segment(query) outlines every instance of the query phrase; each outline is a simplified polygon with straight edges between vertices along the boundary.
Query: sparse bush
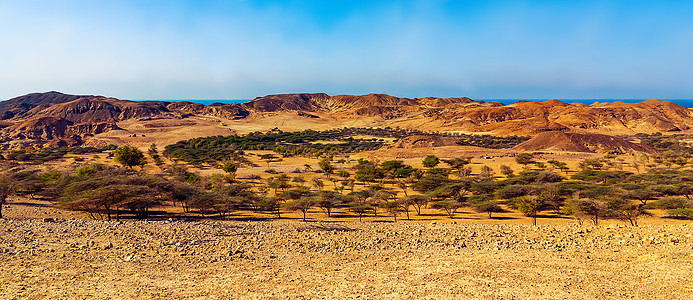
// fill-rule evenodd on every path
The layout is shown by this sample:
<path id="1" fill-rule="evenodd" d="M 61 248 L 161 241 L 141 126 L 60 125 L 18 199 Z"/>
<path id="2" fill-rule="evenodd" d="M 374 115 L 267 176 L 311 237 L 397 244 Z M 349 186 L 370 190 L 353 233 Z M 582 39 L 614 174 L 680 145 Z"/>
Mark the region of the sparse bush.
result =
<path id="1" fill-rule="evenodd" d="M 688 219 L 693 219 L 693 208 L 679 208 L 675 209 L 667 210 L 667 214 L 671 216 L 680 217 L 682 217 Z"/>

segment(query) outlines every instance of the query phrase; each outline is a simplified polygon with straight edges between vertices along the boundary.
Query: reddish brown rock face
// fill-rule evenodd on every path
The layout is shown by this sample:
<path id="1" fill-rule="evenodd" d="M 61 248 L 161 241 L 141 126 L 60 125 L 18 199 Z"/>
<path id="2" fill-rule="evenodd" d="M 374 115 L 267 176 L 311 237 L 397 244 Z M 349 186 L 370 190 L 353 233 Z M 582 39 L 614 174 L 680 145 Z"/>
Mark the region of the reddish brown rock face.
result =
<path id="1" fill-rule="evenodd" d="M 31 94 L 0 102 L 0 140 L 6 149 L 9 141 L 17 145 L 45 146 L 57 143 L 78 145 L 89 140 L 91 136 L 118 129 L 118 123 L 124 121 L 178 120 L 194 117 L 210 118 L 220 122 L 242 119 L 247 122 L 249 128 L 259 124 L 258 128 L 267 127 L 267 121 L 280 129 L 285 122 L 270 121 L 272 117 L 291 114 L 291 128 L 315 129 L 351 126 L 408 128 L 427 131 L 475 132 L 498 135 L 536 135 L 548 132 L 571 132 L 583 134 L 599 134 L 626 135 L 638 133 L 673 132 L 690 130 L 693 126 L 693 111 L 668 101 L 652 100 L 630 104 L 621 102 L 592 104 L 566 103 L 556 100 L 538 102 L 522 101 L 509 105 L 493 102 L 474 101 L 468 98 L 402 98 L 382 94 L 330 96 L 322 93 L 308 94 L 283 94 L 258 97 L 246 103 L 204 105 L 190 102 L 130 101 L 98 96 L 79 96 L 50 92 Z M 587 140 L 601 144 L 584 151 L 612 151 L 614 147 L 626 151 L 637 147 L 619 142 L 615 145 L 601 145 L 605 139 L 593 136 L 563 135 L 553 134 L 550 138 L 543 134 L 540 140 L 557 141 L 557 148 L 576 149 Z M 539 149 L 551 144 L 531 146 Z M 320 122 L 305 122 L 309 118 Z"/>

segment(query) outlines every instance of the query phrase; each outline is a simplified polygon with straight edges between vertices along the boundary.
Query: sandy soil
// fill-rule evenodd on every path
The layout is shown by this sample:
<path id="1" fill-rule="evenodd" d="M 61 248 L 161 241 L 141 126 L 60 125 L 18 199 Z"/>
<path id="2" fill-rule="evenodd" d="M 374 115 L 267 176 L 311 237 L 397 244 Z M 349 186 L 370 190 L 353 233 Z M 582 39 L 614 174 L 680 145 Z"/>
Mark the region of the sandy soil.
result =
<path id="1" fill-rule="evenodd" d="M 85 298 L 114 299 L 179 299 L 183 298 L 242 299 L 472 299 L 624 299 L 690 299 L 693 293 L 693 223 L 629 227 L 614 223 L 604 226 L 579 226 L 573 222 L 560 225 L 462 224 L 462 220 L 423 222 L 378 222 L 324 221 L 302 222 L 294 220 L 254 221 L 195 221 L 188 219 L 116 222 L 86 220 L 86 214 L 58 210 L 40 201 L 28 200 L 11 204 L 0 224 L 0 299 L 62 299 Z"/>
<path id="2" fill-rule="evenodd" d="M 693 294 L 693 244 L 692 225 L 583 227 L 573 225 L 543 226 L 507 225 L 473 225 L 429 223 L 419 224 L 402 223 L 314 222 L 281 221 L 275 222 L 157 221 L 109 222 L 72 219 L 0 219 L 0 285 L 0 299 L 100 298 L 105 299 L 172 299 L 186 298 L 295 299 L 310 298 L 333 299 L 355 298 L 372 299 L 467 299 L 575 299 L 586 298 L 609 299 L 689 299 Z"/>

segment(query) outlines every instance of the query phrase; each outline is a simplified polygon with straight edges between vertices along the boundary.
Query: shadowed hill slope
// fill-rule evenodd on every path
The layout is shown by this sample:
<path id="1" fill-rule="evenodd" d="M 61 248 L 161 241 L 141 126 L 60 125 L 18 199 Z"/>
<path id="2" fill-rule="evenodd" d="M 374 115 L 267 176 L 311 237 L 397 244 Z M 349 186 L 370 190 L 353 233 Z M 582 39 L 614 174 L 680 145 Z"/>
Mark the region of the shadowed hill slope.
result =
<path id="1" fill-rule="evenodd" d="M 643 152 L 654 152 L 655 150 L 649 146 L 633 143 L 619 137 L 600 134 L 586 134 L 555 131 L 540 133 L 529 140 L 514 147 L 513 150 L 522 151 L 558 151 L 581 152 L 618 153 Z"/>

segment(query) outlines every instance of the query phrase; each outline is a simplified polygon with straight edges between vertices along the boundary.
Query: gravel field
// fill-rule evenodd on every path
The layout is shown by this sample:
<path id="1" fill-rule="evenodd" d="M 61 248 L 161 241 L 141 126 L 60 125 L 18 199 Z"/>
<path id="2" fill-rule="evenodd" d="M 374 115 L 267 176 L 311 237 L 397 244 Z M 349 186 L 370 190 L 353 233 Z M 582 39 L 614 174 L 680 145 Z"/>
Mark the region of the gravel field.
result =
<path id="1" fill-rule="evenodd" d="M 247 299 L 353 299 L 470 299 L 572 299 L 587 298 L 610 299 L 692 299 L 693 289 L 693 224 L 632 227 L 614 226 L 597 227 L 572 225 L 540 226 L 512 225 L 469 225 L 449 223 L 377 223 L 276 221 L 272 222 L 202 221 L 171 220 L 115 222 L 47 218 L 43 219 L 0 219 L 0 299 L 30 299 L 89 298 L 121 299 L 236 298 Z"/>

